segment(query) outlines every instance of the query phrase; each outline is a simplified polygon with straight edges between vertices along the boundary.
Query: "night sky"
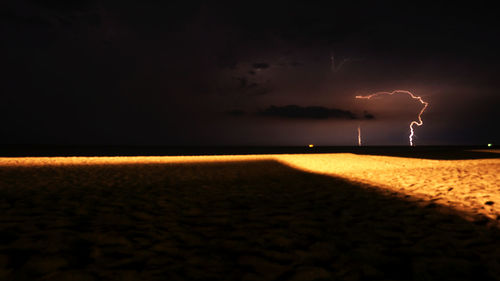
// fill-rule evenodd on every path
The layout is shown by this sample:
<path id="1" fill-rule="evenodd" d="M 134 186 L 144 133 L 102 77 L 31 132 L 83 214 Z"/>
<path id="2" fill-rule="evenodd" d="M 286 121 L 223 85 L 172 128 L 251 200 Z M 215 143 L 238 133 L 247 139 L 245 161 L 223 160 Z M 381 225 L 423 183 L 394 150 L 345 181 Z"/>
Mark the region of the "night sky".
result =
<path id="1" fill-rule="evenodd" d="M 0 58 L 1 75 L 0 130 L 1 144 L 128 145 L 304 145 L 310 143 L 321 145 L 357 145 L 357 127 L 361 126 L 364 145 L 408 145 L 408 124 L 415 118 L 423 105 L 405 95 L 388 96 L 374 100 L 356 100 L 355 96 L 399 89 L 411 91 L 431 104 L 422 116 L 425 125 L 416 128 L 415 145 L 449 145 L 499 143 L 500 99 L 499 94 L 500 80 L 498 75 L 500 38 L 497 10 L 470 1 L 466 4 L 423 4 L 419 1 L 380 2 L 340 4 L 335 1 L 212 1 L 201 2 L 181 1 L 84 0 L 80 1 L 45 0 L 17 0 L 3 3 L 0 12 L 1 53 Z"/>

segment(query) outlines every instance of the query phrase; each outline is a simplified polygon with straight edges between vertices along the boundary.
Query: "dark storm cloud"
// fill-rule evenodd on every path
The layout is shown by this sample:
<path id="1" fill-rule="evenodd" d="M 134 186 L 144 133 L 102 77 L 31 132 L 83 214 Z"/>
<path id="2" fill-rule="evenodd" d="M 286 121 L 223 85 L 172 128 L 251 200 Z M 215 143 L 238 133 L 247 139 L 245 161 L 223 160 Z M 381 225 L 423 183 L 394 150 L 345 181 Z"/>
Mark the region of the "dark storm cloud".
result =
<path id="1" fill-rule="evenodd" d="M 363 112 L 364 119 L 370 119 L 368 120 L 373 119 L 375 118 L 374 115 L 371 114 L 366 111 Z"/>
<path id="2" fill-rule="evenodd" d="M 248 83 L 248 80 L 244 77 L 235 77 L 236 80 L 239 81 L 239 87 L 242 88 L 246 88 Z"/>
<path id="3" fill-rule="evenodd" d="M 222 84 L 218 87 L 213 89 L 213 92 L 219 95 L 224 96 L 232 95 L 233 96 L 242 96 L 253 97 L 265 95 L 271 93 L 273 89 L 269 84 L 268 86 L 269 80 L 261 82 L 257 82 L 251 78 L 242 76 L 240 77 L 232 77 L 232 79 L 223 79 Z M 205 85 L 199 85 L 199 91 L 202 91 Z"/>
<path id="4" fill-rule="evenodd" d="M 235 117 L 239 117 L 244 115 L 247 113 L 244 110 L 236 109 L 232 110 L 229 110 L 225 112 L 225 114 L 231 116 Z"/>
<path id="5" fill-rule="evenodd" d="M 227 127 L 220 119 L 244 115 L 249 127 L 237 127 L 248 132 L 261 127 L 261 120 L 246 117 L 265 116 L 292 119 L 310 119 L 369 120 L 375 118 L 371 113 L 328 108 L 323 106 L 336 99 L 338 108 L 353 108 L 349 101 L 356 91 L 389 90 L 397 88 L 414 89 L 431 101 L 425 127 L 432 123 L 431 114 L 440 114 L 459 124 L 471 115 L 475 116 L 472 128 L 493 128 L 482 132 L 498 134 L 496 129 L 497 111 L 484 105 L 498 104 L 498 83 L 497 74 L 499 41 L 496 10 L 468 3 L 451 5 L 439 3 L 428 6 L 419 2 L 390 3 L 383 1 L 365 3 L 310 1 L 213 1 L 201 3 L 195 1 L 119 0 L 19 0 L 5 2 L 0 11 L 0 57 L 3 74 L 2 90 L 7 98 L 0 105 L 0 127 L 7 129 L 0 136 L 3 142 L 100 142 L 105 136 L 110 143 L 128 142 L 130 135 L 143 136 L 143 143 L 167 141 L 177 144 L 197 134 L 202 141 L 221 136 L 212 132 L 218 128 L 229 135 L 236 127 Z M 157 124 L 163 128 L 161 141 L 157 128 L 146 129 L 142 124 Z M 462 88 L 471 89 L 467 93 L 448 98 L 445 92 L 455 93 Z M 451 118 L 449 101 L 456 103 L 457 118 Z M 383 111 L 368 108 L 370 112 L 377 112 L 377 122 L 384 122 Z M 354 61 L 356 58 L 366 58 L 362 61 L 342 65 L 342 59 Z M 469 106 L 470 100 L 482 100 L 475 107 Z M 297 106 L 310 102 L 319 106 L 307 107 Z M 256 134 L 245 136 L 250 141 L 258 139 Z M 133 131 L 127 122 L 138 124 Z M 465 115 L 461 106 L 472 110 Z M 280 126 L 270 129 L 273 133 L 279 131 Z M 268 107 L 270 104 L 293 105 Z M 330 58 L 335 50 L 335 64 Z M 266 108 L 261 112 L 255 112 L 255 108 Z M 216 123 L 209 118 L 219 118 Z"/>
<path id="6" fill-rule="evenodd" d="M 85 10 L 90 8 L 94 6 L 100 2 L 101 1 L 95 0 L 76 1 L 54 0 L 31 0 L 27 2 L 31 2 L 39 6 L 42 6 L 56 10 L 62 11 L 66 11 L 71 10 L 69 11 L 80 10 Z"/>
<path id="7" fill-rule="evenodd" d="M 239 83 L 239 88 L 244 89 L 253 89 L 259 87 L 259 84 L 254 82 L 249 81 L 247 78 L 243 77 L 235 77 L 235 78 Z"/>
<path id="8" fill-rule="evenodd" d="M 32 0 L 30 1 L 19 1 L 19 2 L 9 6 L 2 16 L 6 15 L 10 15 L 9 17 L 14 18 L 18 21 L 23 21 L 30 24 L 49 25 L 67 25 L 80 24 L 99 25 L 101 21 L 99 10 L 101 6 L 97 1 L 42 1 Z"/>
<path id="9" fill-rule="evenodd" d="M 265 69 L 269 68 L 270 65 L 267 63 L 255 63 L 251 66 L 253 66 L 253 68 L 258 69 Z"/>
<path id="10" fill-rule="evenodd" d="M 312 106 L 304 107 L 296 105 L 278 106 L 271 105 L 271 106 L 260 112 L 259 114 L 263 116 L 271 117 L 275 117 L 295 119 L 357 119 L 356 115 L 350 111 L 332 108 L 328 108 L 320 106 Z"/>
<path id="11" fill-rule="evenodd" d="M 221 69 L 229 69 L 233 70 L 236 69 L 238 63 L 237 59 L 230 55 L 226 53 L 222 54 L 217 56 L 217 66 Z"/>

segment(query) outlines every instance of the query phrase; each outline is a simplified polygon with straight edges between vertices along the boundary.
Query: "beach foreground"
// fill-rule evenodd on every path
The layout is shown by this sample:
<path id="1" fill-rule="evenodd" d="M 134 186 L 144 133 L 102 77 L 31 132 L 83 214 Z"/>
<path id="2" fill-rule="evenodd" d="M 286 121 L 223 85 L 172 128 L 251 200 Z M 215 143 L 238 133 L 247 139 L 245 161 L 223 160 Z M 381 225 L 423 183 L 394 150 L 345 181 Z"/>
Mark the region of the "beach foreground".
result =
<path id="1" fill-rule="evenodd" d="M 341 153 L 335 154 L 222 156 L 14 158 L 0 158 L 0 280 L 337 280 L 497 280 L 500 275 L 500 231 L 498 227 L 500 196 L 497 183 L 500 179 L 500 159 L 450 160 L 431 160 Z"/>

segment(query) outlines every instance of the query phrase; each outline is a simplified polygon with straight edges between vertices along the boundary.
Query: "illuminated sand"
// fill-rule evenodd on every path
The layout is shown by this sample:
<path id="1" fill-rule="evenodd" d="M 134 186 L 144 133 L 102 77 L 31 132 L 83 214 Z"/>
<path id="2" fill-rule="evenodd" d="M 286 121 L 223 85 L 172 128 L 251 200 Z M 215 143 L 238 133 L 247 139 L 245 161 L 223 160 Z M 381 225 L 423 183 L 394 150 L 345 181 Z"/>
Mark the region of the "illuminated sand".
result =
<path id="1" fill-rule="evenodd" d="M 0 166 L 60 166 L 146 164 L 207 163 L 271 160 L 275 160 L 294 168 L 310 172 L 341 177 L 355 182 L 372 185 L 383 189 L 449 206 L 469 214 L 483 214 L 492 219 L 500 218 L 500 159 L 458 160 L 435 160 L 395 157 L 363 155 L 358 155 L 347 153 L 317 154 L 239 155 L 217 156 L 155 156 L 133 157 L 44 157 L 22 158 L 0 158 Z M 499 152 L 494 150 L 479 150 L 485 152 Z"/>
<path id="2" fill-rule="evenodd" d="M 440 182 L 474 181 L 461 170 L 466 169 L 483 178 L 481 189 L 489 189 L 498 167 L 498 160 L 440 161 L 341 154 L 214 156 L 204 157 L 1 158 L 0 163 L 0 280 L 341 280 L 498 280 L 500 273 L 500 230 L 489 221 L 475 219 L 470 221 L 429 201 L 433 196 L 412 200 L 399 193 L 408 183 L 422 187 L 439 175 Z M 471 208 L 483 200 L 456 196 Z M 419 174 L 433 176 L 424 180 L 415 177 Z M 450 207 L 457 207 L 459 203 L 450 203 Z M 419 193 L 408 189 L 407 193 Z"/>
<path id="3" fill-rule="evenodd" d="M 336 175 L 354 181 L 368 184 L 415 197 L 431 200 L 435 203 L 450 206 L 456 209 L 470 213 L 481 213 L 493 219 L 500 217 L 500 159 L 458 160 L 433 160 L 393 157 L 344 154 L 331 154 L 329 155 L 296 155 L 290 156 L 286 155 L 279 157 L 284 163 L 303 170 L 318 173 Z"/>

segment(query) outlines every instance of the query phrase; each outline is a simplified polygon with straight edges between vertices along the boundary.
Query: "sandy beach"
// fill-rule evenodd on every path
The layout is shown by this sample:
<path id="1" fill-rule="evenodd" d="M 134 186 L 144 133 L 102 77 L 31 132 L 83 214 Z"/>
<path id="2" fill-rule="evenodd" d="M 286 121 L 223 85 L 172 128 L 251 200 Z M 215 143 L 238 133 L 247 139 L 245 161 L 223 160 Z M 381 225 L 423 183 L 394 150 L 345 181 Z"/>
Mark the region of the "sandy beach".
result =
<path id="1" fill-rule="evenodd" d="M 500 191 L 498 187 L 500 159 L 436 160 L 338 153 L 338 154 L 158 157 L 116 157 L 0 158 L 0 279 L 5 280 L 474 280 L 498 280 L 500 275 L 500 232 L 498 225 Z"/>
<path id="2" fill-rule="evenodd" d="M 395 157 L 342 154 L 326 154 L 324 155 L 285 155 L 277 158 L 291 166 L 305 171 L 341 177 L 350 181 L 368 184 L 379 187 L 383 190 L 397 192 L 403 195 L 409 195 L 415 198 L 421 198 L 439 204 L 451 207 L 464 213 L 467 217 L 482 214 L 493 220 L 500 219 L 500 159 L 448 160 L 435 160 Z"/>

